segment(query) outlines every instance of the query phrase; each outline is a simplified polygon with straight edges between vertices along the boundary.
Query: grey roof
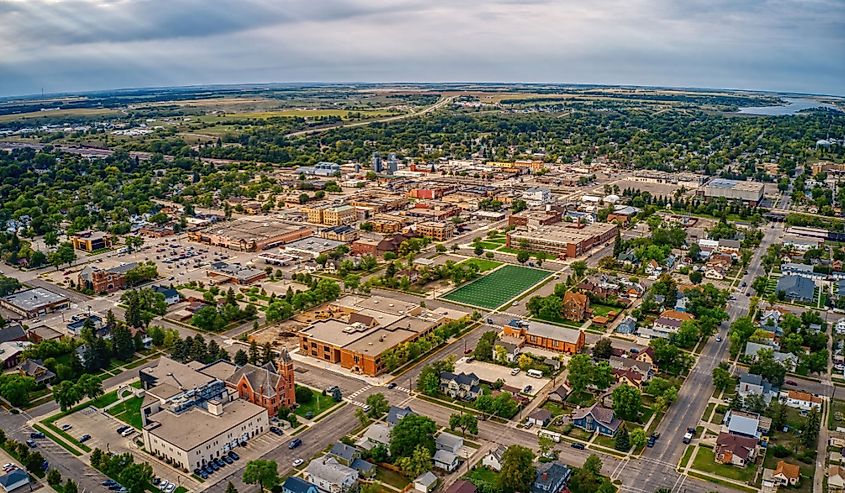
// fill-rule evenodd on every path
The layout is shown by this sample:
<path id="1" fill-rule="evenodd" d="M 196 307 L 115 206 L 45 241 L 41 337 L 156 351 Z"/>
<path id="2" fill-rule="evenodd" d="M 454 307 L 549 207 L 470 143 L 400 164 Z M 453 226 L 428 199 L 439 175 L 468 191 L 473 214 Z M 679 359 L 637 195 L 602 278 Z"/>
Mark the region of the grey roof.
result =
<path id="1" fill-rule="evenodd" d="M 21 485 L 29 482 L 29 475 L 24 471 L 20 469 L 16 469 L 0 477 L 0 484 L 6 491 L 10 491 Z M 22 482 L 26 481 L 26 483 Z"/>
<path id="2" fill-rule="evenodd" d="M 780 278 L 777 282 L 776 291 L 783 291 L 788 299 L 813 300 L 815 287 L 814 282 L 804 277 L 793 275 L 787 275 Z"/>
<path id="3" fill-rule="evenodd" d="M 281 377 L 274 364 L 271 362 L 260 366 L 247 364 L 235 371 L 225 382 L 235 385 L 240 381 L 242 377 L 246 378 L 254 392 L 259 393 L 267 397 L 276 397 L 276 387 Z"/>
<path id="4" fill-rule="evenodd" d="M 455 374 L 450 372 L 441 372 L 440 377 L 443 380 L 447 380 L 454 381 L 460 385 L 465 385 L 472 386 L 477 385 L 480 380 L 478 376 L 473 373 L 468 374 L 464 373 Z"/>
<path id="5" fill-rule="evenodd" d="M 759 418 L 752 417 L 733 413 L 729 413 L 728 418 L 728 423 L 727 425 L 729 432 L 749 436 L 758 436 Z"/>
<path id="6" fill-rule="evenodd" d="M 331 447 L 330 454 L 331 454 L 350 463 L 354 460 L 356 455 L 359 455 L 359 452 L 356 448 L 341 442 L 337 442 Z"/>
<path id="7" fill-rule="evenodd" d="M 386 419 L 390 425 L 394 425 L 398 423 L 404 417 L 409 414 L 414 414 L 413 410 L 409 407 L 402 408 L 395 406 L 391 406 L 389 410 L 388 415 Z"/>
<path id="8" fill-rule="evenodd" d="M 34 311 L 41 307 L 56 303 L 67 302 L 68 298 L 60 294 L 55 293 L 44 288 L 36 287 L 9 295 L 3 298 L 8 303 L 26 311 Z"/>
<path id="9" fill-rule="evenodd" d="M 463 440 L 462 438 L 447 432 L 442 432 L 436 436 L 436 443 L 440 445 L 444 446 L 450 449 L 454 449 L 463 446 Z"/>
<path id="10" fill-rule="evenodd" d="M 356 470 L 360 473 L 367 474 L 375 469 L 376 467 L 375 465 L 367 461 L 360 458 L 355 458 L 350 465 L 351 468 Z"/>
<path id="11" fill-rule="evenodd" d="M 356 470 L 339 463 L 335 458 L 328 456 L 324 456 L 310 462 L 305 470 L 309 476 L 320 478 L 332 484 L 340 484 L 351 475 L 357 479 L 358 473 Z"/>
<path id="12" fill-rule="evenodd" d="M 452 464 L 458 456 L 453 453 L 443 449 L 438 449 L 433 456 L 435 463 Z"/>
<path id="13" fill-rule="evenodd" d="M 437 482 L 437 476 L 430 471 L 427 471 L 415 479 L 413 483 L 418 483 L 423 485 L 428 488 Z"/>
<path id="14" fill-rule="evenodd" d="M 544 408 L 539 408 L 531 413 L 529 417 L 537 421 L 545 422 L 552 418 L 552 413 L 548 410 Z"/>
<path id="15" fill-rule="evenodd" d="M 758 385 L 762 386 L 763 379 L 764 378 L 760 375 L 749 373 L 745 373 L 740 376 L 739 382 L 751 385 Z"/>
<path id="16" fill-rule="evenodd" d="M 288 491 L 292 493 L 308 493 L 308 491 L 314 491 L 310 489 L 312 488 L 317 489 L 317 486 L 301 478 L 295 476 L 291 476 L 286 479 L 282 486 L 284 491 Z"/>
<path id="17" fill-rule="evenodd" d="M 597 422 L 606 427 L 614 430 L 618 428 L 622 421 L 615 417 L 613 410 L 603 407 L 597 403 L 592 406 L 587 408 L 583 408 L 573 411 L 572 416 L 573 419 L 580 419 L 585 417 L 588 415 L 592 415 Z"/>
<path id="18" fill-rule="evenodd" d="M 362 437 L 365 439 L 378 443 L 384 444 L 388 444 L 390 440 L 390 432 L 386 425 L 379 423 L 373 423 L 365 432 Z"/>
<path id="19" fill-rule="evenodd" d="M 538 463 L 536 470 L 536 476 L 531 488 L 531 493 L 557 493 L 568 481 L 572 473 L 570 468 L 558 462 L 550 462 L 548 463 Z"/>
<path id="20" fill-rule="evenodd" d="M 0 329 L 0 343 L 7 342 L 22 340 L 26 340 L 27 338 L 26 332 L 24 330 L 22 325 L 14 323 L 1 328 Z"/>

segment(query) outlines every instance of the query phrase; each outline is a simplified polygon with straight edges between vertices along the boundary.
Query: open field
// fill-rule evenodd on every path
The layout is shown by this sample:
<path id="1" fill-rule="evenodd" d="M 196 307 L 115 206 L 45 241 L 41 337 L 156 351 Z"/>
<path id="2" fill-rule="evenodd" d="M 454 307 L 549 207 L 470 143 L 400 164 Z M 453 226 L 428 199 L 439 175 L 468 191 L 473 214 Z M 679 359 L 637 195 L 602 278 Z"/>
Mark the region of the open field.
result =
<path id="1" fill-rule="evenodd" d="M 492 260 L 474 258 L 470 258 L 459 263 L 459 265 L 466 265 L 473 264 L 478 266 L 480 272 L 485 272 L 493 269 L 503 264 L 500 262 Z"/>
<path id="2" fill-rule="evenodd" d="M 69 117 L 99 117 L 117 114 L 118 110 L 99 108 L 76 108 L 74 109 L 62 109 L 47 111 L 43 111 L 14 114 L 0 115 L 0 123 L 22 120 L 30 120 L 49 119 Z"/>
<path id="3" fill-rule="evenodd" d="M 495 309 L 551 275 L 548 271 L 511 265 L 506 265 L 487 275 L 458 288 L 442 297 L 451 301 L 489 309 Z"/>
<path id="4" fill-rule="evenodd" d="M 108 410 L 109 414 L 126 423 L 140 430 L 142 426 L 140 408 L 144 398 L 138 397 L 133 397 L 128 399 Z"/>

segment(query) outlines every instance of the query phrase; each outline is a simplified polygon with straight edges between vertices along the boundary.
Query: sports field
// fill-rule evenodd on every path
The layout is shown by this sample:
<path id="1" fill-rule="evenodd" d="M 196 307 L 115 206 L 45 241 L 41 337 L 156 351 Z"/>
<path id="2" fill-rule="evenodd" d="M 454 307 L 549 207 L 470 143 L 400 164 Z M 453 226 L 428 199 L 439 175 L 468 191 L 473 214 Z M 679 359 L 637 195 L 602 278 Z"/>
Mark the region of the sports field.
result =
<path id="1" fill-rule="evenodd" d="M 511 265 L 506 265 L 489 274 L 446 294 L 443 298 L 460 303 L 488 309 L 495 309 L 551 275 L 548 271 Z"/>

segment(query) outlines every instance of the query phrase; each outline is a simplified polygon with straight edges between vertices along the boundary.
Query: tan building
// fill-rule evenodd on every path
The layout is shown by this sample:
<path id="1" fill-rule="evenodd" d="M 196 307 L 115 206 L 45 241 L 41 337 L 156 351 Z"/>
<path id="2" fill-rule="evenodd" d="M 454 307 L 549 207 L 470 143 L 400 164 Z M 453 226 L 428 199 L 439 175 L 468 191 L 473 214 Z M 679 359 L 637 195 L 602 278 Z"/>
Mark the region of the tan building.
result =
<path id="1" fill-rule="evenodd" d="M 452 237 L 454 233 L 455 227 L 451 222 L 441 221 L 427 221 L 416 224 L 416 232 L 421 235 L 430 237 L 437 241 L 443 241 Z"/>
<path id="2" fill-rule="evenodd" d="M 188 232 L 188 238 L 194 241 L 241 251 L 260 251 L 277 246 L 283 245 L 313 235 L 312 230 L 300 225 L 264 218 L 243 218 L 219 225 L 215 225 L 202 231 Z"/>
<path id="3" fill-rule="evenodd" d="M 75 249 L 91 252 L 108 248 L 112 246 L 111 238 L 108 234 L 103 232 L 86 230 L 80 232 L 75 235 L 70 236 L 70 241 Z"/>
<path id="4" fill-rule="evenodd" d="M 531 230 L 515 230 L 508 233 L 506 245 L 511 248 L 516 248 L 553 254 L 561 258 L 573 258 L 582 255 L 598 244 L 611 240 L 615 237 L 618 228 L 615 224 L 599 223 L 580 225 L 573 223 L 560 223 L 556 225 L 547 226 Z"/>
<path id="5" fill-rule="evenodd" d="M 358 220 L 358 212 L 354 207 L 347 205 L 325 208 L 323 212 L 322 223 L 331 226 L 347 225 L 354 223 Z"/>

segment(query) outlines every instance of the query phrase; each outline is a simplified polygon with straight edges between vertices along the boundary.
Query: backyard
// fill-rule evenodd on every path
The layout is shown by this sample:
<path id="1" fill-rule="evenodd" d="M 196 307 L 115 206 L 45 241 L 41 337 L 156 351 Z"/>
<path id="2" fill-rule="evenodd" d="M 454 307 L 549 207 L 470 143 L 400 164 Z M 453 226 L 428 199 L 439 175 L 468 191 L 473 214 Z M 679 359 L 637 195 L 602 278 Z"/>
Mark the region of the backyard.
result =
<path id="1" fill-rule="evenodd" d="M 460 287 L 442 297 L 447 300 L 488 309 L 495 309 L 527 290 L 552 274 L 548 271 L 511 265 L 505 265 L 487 275 Z"/>
<path id="2" fill-rule="evenodd" d="M 751 466 L 745 468 L 728 465 L 719 464 L 715 462 L 715 455 L 712 449 L 705 447 L 699 447 L 692 464 L 692 468 L 702 472 L 708 473 L 720 477 L 746 482 L 753 479 L 755 474 L 756 468 Z"/>

